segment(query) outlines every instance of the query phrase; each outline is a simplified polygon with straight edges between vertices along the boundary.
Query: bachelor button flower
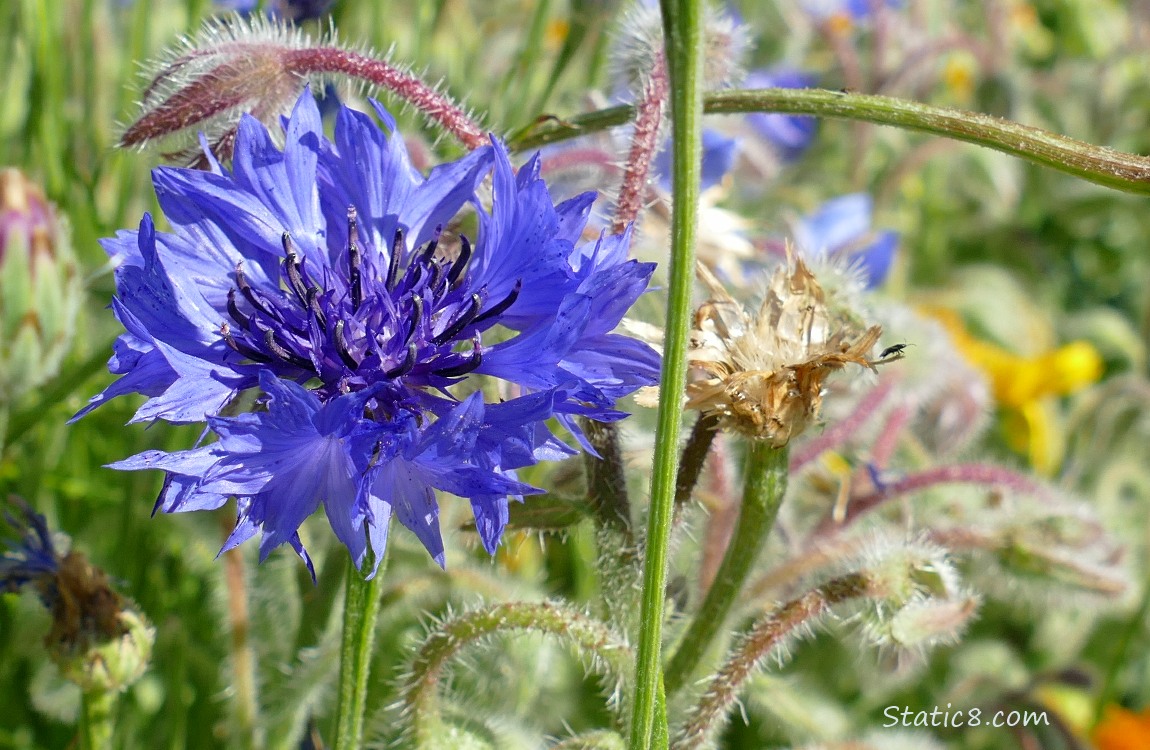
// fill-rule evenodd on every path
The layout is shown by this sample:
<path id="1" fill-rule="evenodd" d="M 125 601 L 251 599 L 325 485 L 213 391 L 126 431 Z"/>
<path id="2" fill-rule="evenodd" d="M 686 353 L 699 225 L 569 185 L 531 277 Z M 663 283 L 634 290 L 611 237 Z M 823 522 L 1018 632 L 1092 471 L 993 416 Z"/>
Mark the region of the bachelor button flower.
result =
<path id="1" fill-rule="evenodd" d="M 507 498 L 539 491 L 516 480 L 515 469 L 572 453 L 543 426 L 554 416 L 582 441 L 574 416 L 616 421 L 615 400 L 657 379 L 658 356 L 645 344 L 612 332 L 647 284 L 654 265 L 627 260 L 627 236 L 606 236 L 576 248 L 594 196 L 588 193 L 554 206 L 534 158 L 515 173 L 501 144 L 486 146 L 423 177 L 413 169 L 392 118 L 376 104 L 383 130 L 367 115 L 342 107 L 336 118 L 334 142 L 327 141 L 313 97 L 305 90 L 286 125 L 283 151 L 254 117 L 241 120 L 230 172 L 208 155 L 211 171 L 159 168 L 153 173 L 159 204 L 175 231 L 158 234 L 149 215 L 136 230 L 104 241 L 118 265 L 113 311 L 126 329 L 108 366 L 121 377 L 76 416 L 118 395 L 135 392 L 150 396 L 131 421 L 206 422 L 216 441 L 182 452 L 147 451 L 113 465 L 121 469 L 161 469 L 167 474 L 156 508 L 169 512 L 217 508 L 235 496 L 239 518 L 225 550 L 262 531 L 261 559 L 285 541 L 307 559 L 297 529 L 321 505 L 337 536 L 361 567 L 369 549 L 379 564 L 391 515 L 414 532 L 441 566 L 444 562 L 435 489 L 470 499 L 485 547 L 494 552 L 507 518 Z M 479 213 L 476 242 L 440 229 L 468 203 Z M 222 417 L 223 409 L 248 390 L 259 394 L 253 412 Z M 490 172 L 492 188 L 489 212 L 481 206 L 476 189 Z M 471 374 L 505 381 L 480 390 Z M 484 393 L 503 397 L 487 404 Z"/>
<path id="2" fill-rule="evenodd" d="M 872 231 L 873 201 L 869 195 L 857 193 L 838 197 L 825 202 L 812 213 L 801 219 L 794 227 L 795 243 L 807 258 L 844 258 L 860 266 L 864 273 L 867 287 L 872 289 L 885 281 L 898 246 L 898 234 L 892 231 Z"/>
<path id="3" fill-rule="evenodd" d="M 713 296 L 697 310 L 687 359 L 703 376 L 687 384 L 687 407 L 719 417 L 725 427 L 780 448 L 818 418 L 826 377 L 849 363 L 874 369 L 868 354 L 882 333 L 878 325 L 863 329 L 830 305 L 823 289 L 801 259 L 788 251 L 787 262 L 774 272 L 760 310 L 750 315 L 724 288 L 721 282 L 702 265 L 699 274 Z"/>

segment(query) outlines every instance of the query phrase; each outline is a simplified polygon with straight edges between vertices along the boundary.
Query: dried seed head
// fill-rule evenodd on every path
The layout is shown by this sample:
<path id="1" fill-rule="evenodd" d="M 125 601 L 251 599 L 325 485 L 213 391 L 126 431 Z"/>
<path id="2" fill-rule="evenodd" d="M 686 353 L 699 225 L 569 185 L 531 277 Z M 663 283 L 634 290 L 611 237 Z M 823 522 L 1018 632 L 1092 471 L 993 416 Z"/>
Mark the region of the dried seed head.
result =
<path id="1" fill-rule="evenodd" d="M 166 156 L 186 159 L 195 155 L 193 144 L 197 133 L 204 133 L 214 153 L 221 158 L 230 157 L 240 113 L 248 112 L 266 123 L 289 113 L 303 86 L 308 80 L 289 65 L 291 53 L 313 46 L 312 38 L 292 26 L 254 16 L 247 19 L 234 17 L 209 21 L 197 36 L 186 38 L 153 67 L 150 81 L 143 94 L 140 116 L 124 132 L 119 145 L 127 147 L 159 144 L 161 148 L 176 148 Z M 322 85 L 323 77 L 317 77 L 313 84 Z"/>
<path id="2" fill-rule="evenodd" d="M 720 281 L 706 267 L 699 266 L 699 275 L 714 296 L 697 310 L 688 358 L 703 375 L 687 385 L 687 407 L 720 417 L 725 427 L 781 447 L 819 417 L 826 376 L 850 363 L 873 369 L 869 354 L 882 332 L 877 325 L 865 329 L 829 305 L 826 293 L 804 262 L 788 250 L 787 263 L 775 272 L 760 310 L 751 315 L 727 293 Z"/>

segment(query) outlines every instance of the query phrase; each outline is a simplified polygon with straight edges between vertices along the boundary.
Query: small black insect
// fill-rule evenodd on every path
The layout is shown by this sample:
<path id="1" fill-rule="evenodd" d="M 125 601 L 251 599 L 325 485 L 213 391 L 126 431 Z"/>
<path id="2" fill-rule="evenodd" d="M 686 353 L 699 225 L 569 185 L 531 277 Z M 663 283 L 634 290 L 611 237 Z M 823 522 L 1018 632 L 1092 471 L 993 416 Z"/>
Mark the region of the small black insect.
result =
<path id="1" fill-rule="evenodd" d="M 880 354 L 880 359 L 884 359 L 893 355 L 903 355 L 904 350 L 911 344 L 900 343 L 890 346 L 884 349 Z"/>

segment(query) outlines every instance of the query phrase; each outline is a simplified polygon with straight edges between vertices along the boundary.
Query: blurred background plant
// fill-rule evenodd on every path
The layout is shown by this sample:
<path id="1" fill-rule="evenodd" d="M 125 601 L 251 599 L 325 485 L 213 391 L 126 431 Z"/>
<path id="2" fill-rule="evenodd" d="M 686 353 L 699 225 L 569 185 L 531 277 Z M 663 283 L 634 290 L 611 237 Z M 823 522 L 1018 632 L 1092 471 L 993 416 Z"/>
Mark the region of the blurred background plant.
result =
<path id="1" fill-rule="evenodd" d="M 831 379 L 822 422 L 791 445 L 788 499 L 727 625 L 732 632 L 765 612 L 853 571 L 912 571 L 910 588 L 844 608 L 745 684 L 743 710 L 714 739 L 722 748 L 813 747 L 1113 748 L 1136 733 L 1150 699 L 1150 523 L 1150 384 L 1147 369 L 1150 214 L 1139 197 L 1108 190 L 988 150 L 861 123 L 770 115 L 712 116 L 698 252 L 742 302 L 756 302 L 789 237 L 830 290 L 847 262 L 865 269 L 858 309 L 885 327 L 879 349 L 906 344 L 900 359 L 863 378 Z M 159 478 L 100 468 L 147 446 L 177 449 L 196 440 L 195 428 L 124 426 L 135 404 L 114 402 L 71 428 L 63 422 L 110 379 L 103 370 L 117 327 L 106 309 L 114 284 L 98 240 L 132 225 L 155 204 L 147 173 L 162 157 L 114 147 L 141 94 L 138 66 L 235 4 L 187 1 L 18 0 L 0 6 L 0 164 L 21 170 L 28 214 L 6 201 L 0 223 L 2 362 L 0 497 L 18 493 L 111 577 L 157 628 L 151 668 L 118 702 L 115 728 L 125 747 L 320 747 L 333 707 L 344 551 L 325 533 L 308 538 L 319 584 L 287 553 L 256 566 L 254 548 L 214 559 L 234 520 L 230 511 L 148 518 Z M 1060 0 L 854 2 L 745 0 L 716 9 L 748 40 L 741 61 L 748 86 L 808 86 L 884 94 L 990 113 L 1126 151 L 1148 152 L 1150 14 L 1143 3 Z M 630 3 L 600 0 L 291 3 L 284 0 L 237 8 L 298 23 L 314 34 L 330 27 L 356 48 L 383 50 L 464 103 L 487 129 L 512 138 L 627 97 L 618 56 L 638 29 Z M 595 615 L 617 583 L 598 577 L 596 529 L 580 502 L 582 469 L 576 461 L 553 470 L 535 466 L 524 478 L 551 493 L 514 509 L 512 529 L 492 562 L 461 515 L 445 508 L 444 529 L 452 533 L 446 572 L 431 566 L 414 539 L 394 534 L 370 687 L 369 740 L 405 743 L 416 655 L 493 603 L 558 600 Z M 618 726 L 620 691 L 610 658 L 576 643 L 479 631 L 439 683 L 438 718 L 452 735 L 443 747 L 533 747 Z M 41 641 L 48 625 L 32 594 L 0 599 L 0 748 L 66 747 L 75 735 L 76 699 Z M 741 447 L 720 433 L 692 502 L 679 509 L 671 566 L 672 644 L 714 577 L 739 514 Z M 558 199 L 592 186 L 601 191 L 596 231 L 610 222 L 631 133 L 623 127 L 546 148 L 543 169 Z M 881 730 L 887 705 L 928 710 L 949 704 L 985 710 L 1047 710 L 1051 727 Z M 667 185 L 651 180 L 633 252 L 646 260 L 666 258 Z M 422 168 L 459 154 L 461 147 L 409 110 L 399 112 L 400 129 Z M 622 433 L 635 497 L 645 488 L 654 417 L 639 406 Z M 647 295 L 637 314 L 661 324 L 657 295 Z M 332 95 L 362 107 L 359 88 L 337 87 Z M 35 223 L 47 222 L 48 249 L 36 251 Z"/>

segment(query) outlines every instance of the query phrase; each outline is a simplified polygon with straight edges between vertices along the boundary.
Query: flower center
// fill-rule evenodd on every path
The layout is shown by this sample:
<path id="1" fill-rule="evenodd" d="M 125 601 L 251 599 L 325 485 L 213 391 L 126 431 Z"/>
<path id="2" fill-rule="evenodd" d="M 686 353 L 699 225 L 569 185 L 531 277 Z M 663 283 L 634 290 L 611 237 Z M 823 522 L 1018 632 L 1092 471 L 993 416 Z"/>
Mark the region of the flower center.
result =
<path id="1" fill-rule="evenodd" d="M 349 207 L 345 273 L 322 264 L 314 273 L 286 232 L 282 238 L 284 258 L 279 267 L 279 287 L 269 294 L 250 284 L 240 265 L 235 269 L 235 286 L 228 292 L 227 309 L 230 320 L 219 329 L 228 346 L 245 358 L 273 369 L 280 376 L 295 380 L 320 379 L 322 396 L 355 391 L 387 379 L 417 386 L 445 387 L 480 366 L 482 359 L 481 333 L 494 325 L 517 298 L 522 284 L 521 279 L 504 299 L 489 305 L 486 285 L 472 291 L 466 274 L 473 249 L 465 236 L 454 260 L 438 254 L 438 237 L 405 258 L 403 231 L 397 229 L 386 268 L 367 260 L 360 249 L 355 206 Z"/>

